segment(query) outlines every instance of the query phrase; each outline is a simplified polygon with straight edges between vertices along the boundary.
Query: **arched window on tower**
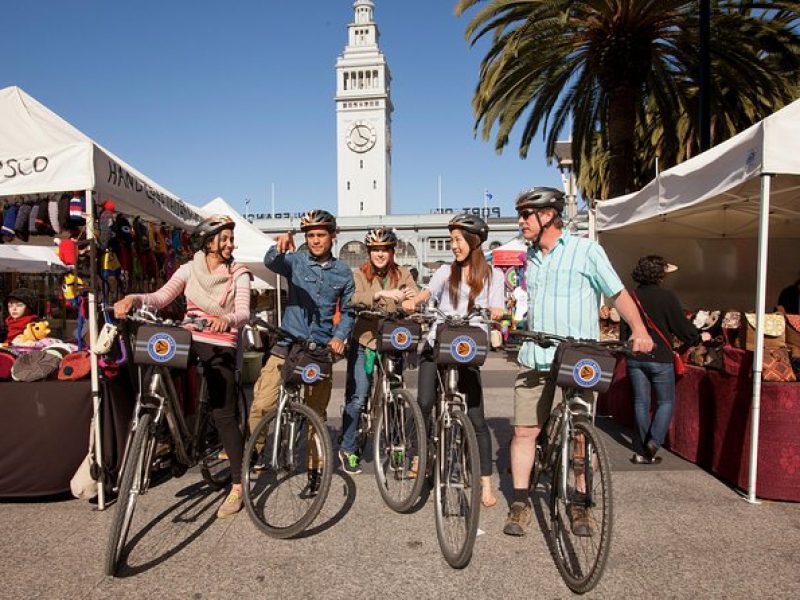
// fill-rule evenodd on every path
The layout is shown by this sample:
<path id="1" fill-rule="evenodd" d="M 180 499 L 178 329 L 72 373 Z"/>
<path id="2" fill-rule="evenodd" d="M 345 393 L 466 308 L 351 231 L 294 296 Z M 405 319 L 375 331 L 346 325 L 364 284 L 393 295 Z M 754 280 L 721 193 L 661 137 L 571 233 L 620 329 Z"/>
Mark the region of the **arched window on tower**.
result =
<path id="1" fill-rule="evenodd" d="M 347 72 L 343 73 L 343 89 L 346 90 L 348 89 L 348 81 L 349 77 Z"/>
<path id="2" fill-rule="evenodd" d="M 363 160 L 358 161 L 360 162 L 360 167 L 362 170 L 364 165 Z"/>
<path id="3" fill-rule="evenodd" d="M 347 181 L 346 184 L 346 188 L 349 192 L 351 188 L 351 186 L 350 181 Z"/>
<path id="4" fill-rule="evenodd" d="M 379 71 L 375 70 L 373 72 L 373 86 L 374 88 L 378 88 L 379 87 L 378 80 L 378 72 Z"/>

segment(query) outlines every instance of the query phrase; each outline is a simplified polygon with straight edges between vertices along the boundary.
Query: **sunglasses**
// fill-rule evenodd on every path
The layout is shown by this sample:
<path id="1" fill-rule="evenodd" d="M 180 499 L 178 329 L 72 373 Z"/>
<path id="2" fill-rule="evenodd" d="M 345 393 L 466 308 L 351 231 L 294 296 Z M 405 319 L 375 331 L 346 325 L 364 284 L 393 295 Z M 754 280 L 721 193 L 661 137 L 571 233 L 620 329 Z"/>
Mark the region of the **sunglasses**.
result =
<path id="1" fill-rule="evenodd" d="M 538 212 L 536 209 L 526 208 L 527 209 L 523 209 L 516 211 L 518 212 L 518 216 L 526 220 L 532 215 Z"/>

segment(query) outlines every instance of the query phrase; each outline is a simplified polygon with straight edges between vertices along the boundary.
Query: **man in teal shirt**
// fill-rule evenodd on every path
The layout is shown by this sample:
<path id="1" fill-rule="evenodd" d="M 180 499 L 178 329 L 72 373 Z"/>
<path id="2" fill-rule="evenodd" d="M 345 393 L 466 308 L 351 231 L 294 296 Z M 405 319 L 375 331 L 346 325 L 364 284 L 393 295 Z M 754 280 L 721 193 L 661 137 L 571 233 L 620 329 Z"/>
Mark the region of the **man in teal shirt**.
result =
<path id="1" fill-rule="evenodd" d="M 632 351 L 649 353 L 653 344 L 634 302 L 611 265 L 605 252 L 596 242 L 570 234 L 563 227 L 564 197 L 562 191 L 552 188 L 541 187 L 523 191 L 515 203 L 522 235 L 530 245 L 525 266 L 529 303 L 527 318 L 528 329 L 583 339 L 599 339 L 599 308 L 601 294 L 608 298 L 631 328 Z M 513 490 L 513 496 L 504 530 L 505 534 L 521 536 L 530 522 L 529 481 L 535 458 L 535 440 L 551 412 L 553 382 L 548 381 L 550 366 L 555 352 L 554 348 L 542 348 L 531 342 L 525 342 L 519 353 L 520 367 L 515 380 L 513 425 L 514 433 L 510 449 Z M 585 510 L 572 510 L 573 528 L 577 535 L 593 535 L 592 527 Z"/>

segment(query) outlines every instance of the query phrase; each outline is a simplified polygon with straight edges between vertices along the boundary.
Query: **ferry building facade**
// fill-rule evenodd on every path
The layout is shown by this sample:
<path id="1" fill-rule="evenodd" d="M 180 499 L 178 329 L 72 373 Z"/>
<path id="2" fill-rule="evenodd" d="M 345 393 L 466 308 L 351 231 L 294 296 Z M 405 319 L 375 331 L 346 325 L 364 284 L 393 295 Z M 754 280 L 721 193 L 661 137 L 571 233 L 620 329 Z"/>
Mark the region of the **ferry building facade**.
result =
<path id="1" fill-rule="evenodd" d="M 392 156 L 391 131 L 393 107 L 390 94 L 391 76 L 388 63 L 379 47 L 379 30 L 375 21 L 373 0 L 354 0 L 354 21 L 349 24 L 347 45 L 336 62 L 337 210 L 336 216 L 339 229 L 335 250 L 339 257 L 355 269 L 368 259 L 364 238 L 369 229 L 382 225 L 394 229 L 400 241 L 396 253 L 396 262 L 419 270 L 420 282 L 425 282 L 440 263 L 452 261 L 447 224 L 455 213 L 468 212 L 480 215 L 489 223 L 490 232 L 486 248 L 491 249 L 513 238 L 518 232 L 517 217 L 502 217 L 499 208 L 488 206 L 433 209 L 430 213 L 413 215 L 392 214 L 391 179 L 391 164 Z M 267 235 L 277 235 L 291 229 L 299 230 L 299 214 L 277 213 L 249 215 L 250 220 Z"/>

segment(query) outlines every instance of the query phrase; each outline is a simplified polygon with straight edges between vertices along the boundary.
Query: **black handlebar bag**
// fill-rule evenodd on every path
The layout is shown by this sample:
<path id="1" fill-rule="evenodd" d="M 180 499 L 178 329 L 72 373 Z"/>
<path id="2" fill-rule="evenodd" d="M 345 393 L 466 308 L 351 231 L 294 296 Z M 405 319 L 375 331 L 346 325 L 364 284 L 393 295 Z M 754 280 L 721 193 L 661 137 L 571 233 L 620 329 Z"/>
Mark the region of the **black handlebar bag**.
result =
<path id="1" fill-rule="evenodd" d="M 437 326 L 433 356 L 435 363 L 442 365 L 469 366 L 480 366 L 485 362 L 488 352 L 488 336 L 482 328 L 474 326 L 453 326 L 442 324 Z"/>
<path id="2" fill-rule="evenodd" d="M 295 344 L 288 351 L 281 373 L 282 378 L 285 384 L 296 385 L 313 385 L 322 381 L 331 380 L 332 368 L 332 360 L 327 349 L 323 348 L 316 351 L 308 349 L 299 344 Z"/>
<path id="3" fill-rule="evenodd" d="M 601 393 L 607 391 L 611 384 L 616 363 L 616 359 L 611 352 L 599 349 L 589 345 L 573 342 L 563 342 L 557 347 L 551 370 L 557 384 L 562 387 L 582 389 Z"/>
<path id="4" fill-rule="evenodd" d="M 417 350 L 421 335 L 421 327 L 419 323 L 409 320 L 384 319 L 381 323 L 379 328 L 378 349 L 381 352 L 416 352 Z"/>
<path id="5" fill-rule="evenodd" d="M 134 350 L 134 363 L 142 365 L 152 365 L 183 369 L 188 368 L 192 339 L 191 332 L 180 327 L 157 326 L 151 325 L 143 325 L 138 328 Z"/>

